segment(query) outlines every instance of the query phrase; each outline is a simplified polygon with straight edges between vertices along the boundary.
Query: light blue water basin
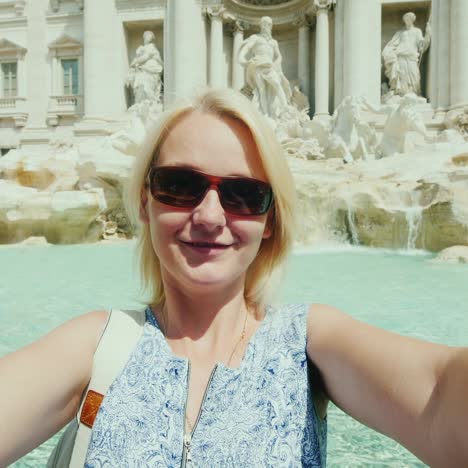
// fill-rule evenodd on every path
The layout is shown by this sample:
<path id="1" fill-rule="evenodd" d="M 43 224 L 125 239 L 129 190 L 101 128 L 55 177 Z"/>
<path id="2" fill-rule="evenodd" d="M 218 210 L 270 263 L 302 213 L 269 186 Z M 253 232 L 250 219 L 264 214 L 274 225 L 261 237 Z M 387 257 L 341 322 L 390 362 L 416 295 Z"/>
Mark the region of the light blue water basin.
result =
<path id="1" fill-rule="evenodd" d="M 430 262 L 431 255 L 419 252 L 412 253 L 352 248 L 338 250 L 298 252 L 291 258 L 279 299 L 283 301 L 321 302 L 333 305 L 364 321 L 401 333 L 437 342 L 455 345 L 468 345 L 468 266 L 435 264 Z M 89 310 L 114 307 L 127 308 L 141 305 L 137 270 L 134 266 L 132 243 L 105 245 L 25 247 L 9 246 L 0 248 L 0 264 L 2 268 L 2 280 L 0 284 L 0 356 L 29 343 L 69 318 Z M 328 467 L 420 467 L 425 465 L 396 443 L 356 422 L 335 407 L 331 407 L 329 413 L 329 430 Z M 37 467 L 44 466 L 57 436 L 12 465 L 16 468 Z"/>

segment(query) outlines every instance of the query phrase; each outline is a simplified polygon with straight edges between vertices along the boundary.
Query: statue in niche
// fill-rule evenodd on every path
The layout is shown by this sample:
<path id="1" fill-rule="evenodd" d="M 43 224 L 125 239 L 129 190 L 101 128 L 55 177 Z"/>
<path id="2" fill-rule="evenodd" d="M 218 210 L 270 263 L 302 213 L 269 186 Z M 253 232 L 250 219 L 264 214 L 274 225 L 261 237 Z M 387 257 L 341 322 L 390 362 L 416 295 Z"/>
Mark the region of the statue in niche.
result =
<path id="1" fill-rule="evenodd" d="M 252 89 L 253 101 L 263 114 L 277 120 L 290 104 L 292 93 L 290 85 L 282 70 L 282 58 L 277 41 L 272 36 L 272 19 L 269 17 L 262 17 L 260 21 L 260 33 L 252 35 L 244 40 L 240 48 L 238 58 L 239 62 L 245 69 L 245 77 L 247 85 Z"/>
<path id="2" fill-rule="evenodd" d="M 384 126 L 383 133 L 379 148 L 379 153 L 381 157 L 391 156 L 397 153 L 406 153 L 414 147 L 415 139 L 410 137 L 410 133 L 418 134 L 423 138 L 425 142 L 433 142 L 434 140 L 429 134 L 427 130 L 422 116 L 415 108 L 415 106 L 425 102 L 425 99 L 411 92 L 403 96 L 398 104 L 388 104 L 377 107 L 373 106 L 365 97 L 362 100 L 363 105 L 369 110 L 377 113 L 386 114 L 387 118 Z"/>
<path id="3" fill-rule="evenodd" d="M 155 101 L 159 101 L 161 97 L 162 82 L 161 77 L 163 69 L 163 63 L 159 52 L 154 43 L 155 35 L 150 31 L 143 32 L 143 44 L 137 48 L 135 57 L 131 63 L 126 83 L 127 86 L 132 88 L 136 105 L 146 100 Z"/>
<path id="4" fill-rule="evenodd" d="M 412 12 L 408 12 L 403 15 L 404 28 L 396 32 L 392 38 L 383 49 L 382 54 L 385 74 L 389 82 L 389 91 L 387 99 L 394 95 L 403 96 L 408 93 L 413 93 L 417 95 L 421 95 L 421 85 L 420 64 L 423 53 L 428 49 L 432 35 L 430 22 L 427 23 L 424 37 L 421 30 L 414 26 L 416 15 Z"/>

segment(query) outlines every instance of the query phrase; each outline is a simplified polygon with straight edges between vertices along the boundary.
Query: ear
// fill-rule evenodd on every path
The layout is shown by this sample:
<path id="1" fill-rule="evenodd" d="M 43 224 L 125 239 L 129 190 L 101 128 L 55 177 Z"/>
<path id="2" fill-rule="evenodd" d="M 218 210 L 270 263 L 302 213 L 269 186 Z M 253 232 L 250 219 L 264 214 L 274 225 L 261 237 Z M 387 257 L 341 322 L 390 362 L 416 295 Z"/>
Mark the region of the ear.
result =
<path id="1" fill-rule="evenodd" d="M 140 193 L 140 200 L 139 217 L 140 221 L 144 224 L 149 224 L 148 207 L 148 195 L 146 187 L 142 187 Z"/>
<path id="2" fill-rule="evenodd" d="M 267 220 L 265 226 L 262 238 L 267 239 L 271 237 L 273 231 L 275 219 L 275 214 L 274 205 L 269 211 L 267 216 Z"/>

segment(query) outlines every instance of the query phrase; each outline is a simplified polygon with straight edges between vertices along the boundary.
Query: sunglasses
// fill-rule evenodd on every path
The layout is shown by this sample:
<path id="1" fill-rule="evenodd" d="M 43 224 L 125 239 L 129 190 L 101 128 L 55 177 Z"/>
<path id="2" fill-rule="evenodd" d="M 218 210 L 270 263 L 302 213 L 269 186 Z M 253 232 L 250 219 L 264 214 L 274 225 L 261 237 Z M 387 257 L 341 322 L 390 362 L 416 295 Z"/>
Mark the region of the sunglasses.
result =
<path id="1" fill-rule="evenodd" d="M 153 198 L 162 203 L 170 206 L 184 208 L 193 208 L 200 204 L 209 189 L 214 188 L 218 191 L 220 202 L 226 212 L 237 215 L 244 216 L 262 215 L 268 211 L 273 201 L 273 194 L 270 184 L 251 178 L 234 176 L 230 177 L 223 177 L 210 175 L 188 168 L 165 166 L 151 168 L 147 180 L 148 185 Z"/>

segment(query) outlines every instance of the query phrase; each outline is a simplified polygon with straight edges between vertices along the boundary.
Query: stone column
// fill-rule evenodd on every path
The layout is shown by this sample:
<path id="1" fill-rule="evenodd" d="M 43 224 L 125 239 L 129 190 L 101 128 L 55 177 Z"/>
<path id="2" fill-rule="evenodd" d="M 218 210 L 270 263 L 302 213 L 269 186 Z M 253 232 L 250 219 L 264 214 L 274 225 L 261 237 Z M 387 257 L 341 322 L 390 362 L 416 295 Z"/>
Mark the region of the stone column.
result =
<path id="1" fill-rule="evenodd" d="M 239 51 L 244 39 L 244 32 L 248 27 L 247 23 L 237 20 L 233 24 L 233 45 L 232 68 L 232 88 L 236 90 L 240 90 L 243 88 L 245 81 L 245 75 L 243 66 L 239 62 L 238 55 L 239 57 Z"/>
<path id="2" fill-rule="evenodd" d="M 206 74 L 206 47 L 205 24 L 200 3 L 196 0 L 171 0 L 166 2 L 166 11 L 164 23 L 164 101 L 166 105 L 182 97 L 191 97 L 197 87 L 206 86 L 207 79 Z"/>
<path id="3" fill-rule="evenodd" d="M 468 105 L 468 62 L 467 58 L 468 42 L 468 1 L 464 0 L 451 0 L 450 11 L 450 109 L 463 107 Z"/>
<path id="4" fill-rule="evenodd" d="M 49 96 L 45 91 L 49 89 L 49 79 L 47 66 L 45 60 L 47 53 L 47 36 L 48 26 L 46 22 L 45 12 L 47 11 L 47 0 L 37 0 L 39 1 L 28 2 L 28 22 L 26 27 L 27 33 L 27 60 L 22 71 L 18 70 L 17 73 L 18 80 L 22 80 L 26 74 L 27 80 L 27 104 L 29 113 L 28 117 L 27 128 L 28 132 L 36 134 L 30 138 L 46 141 L 46 136 L 37 134 L 36 129 L 42 129 L 47 130 L 45 122 Z M 18 67 L 19 67 L 22 60 L 18 59 Z"/>
<path id="5" fill-rule="evenodd" d="M 432 35 L 430 49 L 429 47 L 430 62 L 428 90 L 428 97 L 436 112 L 435 119 L 441 119 L 445 118 L 445 113 L 450 105 L 450 92 L 451 80 L 447 78 L 447 70 L 450 70 L 450 3 L 445 0 L 432 0 L 431 9 L 431 15 Z"/>
<path id="6" fill-rule="evenodd" d="M 26 97 L 26 76 L 25 55 L 25 51 L 19 53 L 17 57 L 17 93 L 19 97 Z"/>
<path id="7" fill-rule="evenodd" d="M 298 26 L 298 78 L 300 89 L 306 96 L 309 96 L 310 88 L 310 82 L 309 75 L 310 69 L 309 54 L 310 56 L 309 47 L 309 23 L 307 15 L 303 15 L 295 21 L 295 25 Z"/>
<path id="8" fill-rule="evenodd" d="M 118 47 L 119 42 L 114 33 L 116 23 L 120 20 L 116 17 L 115 0 L 85 0 L 84 6 L 84 104 L 85 120 L 102 121 L 116 120 L 122 115 L 126 108 L 124 94 L 123 84 L 120 79 L 120 74 L 116 78 L 116 70 L 120 70 L 120 65 L 122 56 Z"/>
<path id="9" fill-rule="evenodd" d="M 50 50 L 51 58 L 51 67 L 50 88 L 50 93 L 51 95 L 55 95 L 56 83 L 57 77 L 56 79 L 57 59 L 56 54 L 56 50 L 52 50 L 51 52 Z"/>
<path id="10" fill-rule="evenodd" d="M 210 7 L 206 9 L 207 14 L 211 21 L 210 48 L 209 80 L 210 85 L 213 87 L 220 87 L 223 83 L 223 69 L 222 65 L 223 53 L 223 15 L 225 11 L 225 7 L 218 6 L 216 7 Z"/>
<path id="11" fill-rule="evenodd" d="M 328 118 L 329 114 L 328 105 L 329 107 L 329 22 L 328 15 L 332 2 L 331 0 L 314 0 L 314 4 L 316 11 L 317 18 L 316 33 L 315 77 L 315 111 L 314 118 Z"/>
<path id="12" fill-rule="evenodd" d="M 350 95 L 357 96 L 366 95 L 372 104 L 376 105 L 380 103 L 381 65 L 381 3 L 374 0 L 345 0 L 344 5 L 344 18 L 342 39 L 343 43 L 341 59 L 343 64 L 342 98 Z"/>

